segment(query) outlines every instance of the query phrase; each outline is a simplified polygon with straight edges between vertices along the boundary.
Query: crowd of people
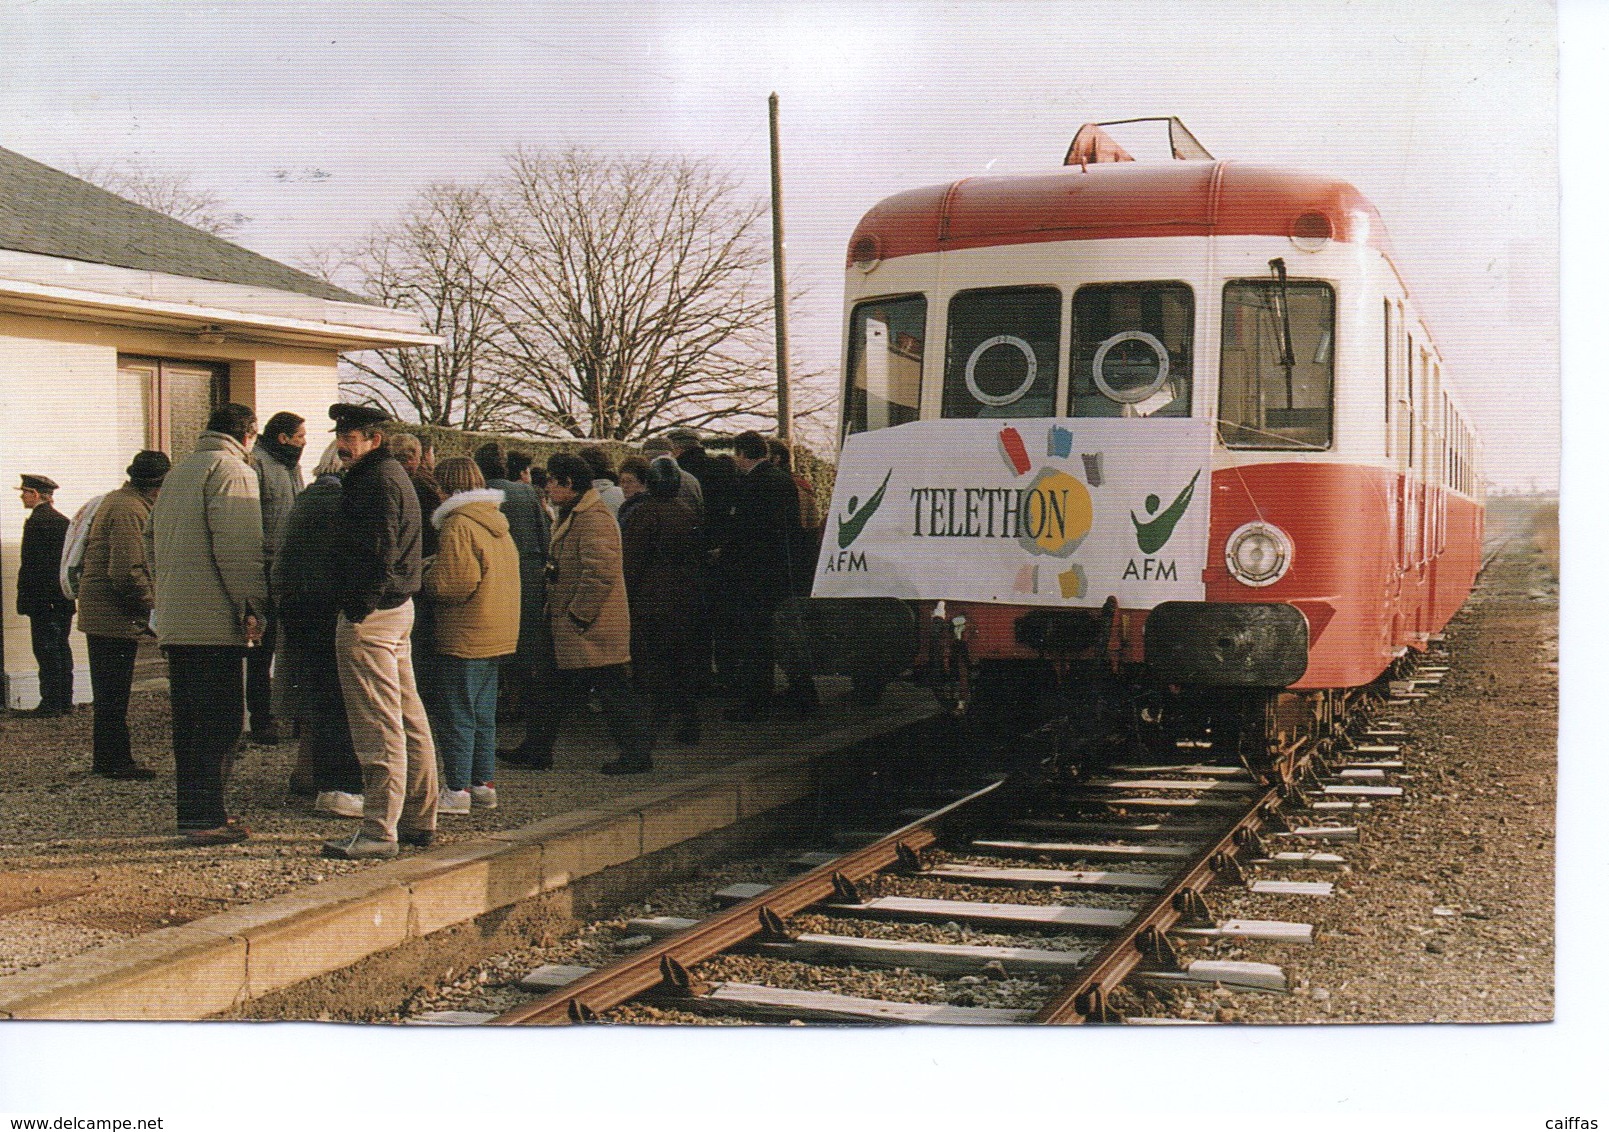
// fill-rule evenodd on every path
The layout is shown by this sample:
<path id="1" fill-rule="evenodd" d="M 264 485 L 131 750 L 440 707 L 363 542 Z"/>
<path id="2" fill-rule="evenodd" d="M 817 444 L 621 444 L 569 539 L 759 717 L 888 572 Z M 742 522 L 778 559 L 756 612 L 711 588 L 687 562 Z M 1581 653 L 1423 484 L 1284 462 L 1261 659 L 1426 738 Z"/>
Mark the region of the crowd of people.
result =
<path id="1" fill-rule="evenodd" d="M 327 815 L 360 820 L 352 835 L 323 843 L 324 855 L 343 859 L 392 858 L 400 845 L 429 846 L 440 817 L 497 807 L 496 764 L 551 769 L 557 732 L 569 712 L 589 704 L 602 713 L 618 754 L 600 770 L 615 776 L 650 772 L 656 739 L 667 727 L 681 745 L 701 741 L 700 701 L 721 681 L 737 702 L 727 717 L 740 722 L 820 710 L 809 672 L 787 671 L 784 694 L 775 695 L 774 613 L 807 586 L 821 532 L 812 484 L 792 472 L 788 447 L 751 431 L 735 437 L 731 456 L 706 453 L 696 431 L 674 428 L 616 466 L 598 444 L 552 455 L 542 466 L 493 442 L 438 463 L 428 438 L 397 430 L 379 408 L 333 404 L 334 440 L 304 480 L 307 421 L 286 411 L 269 418 L 260 435 L 252 409 L 229 403 L 213 411 L 193 453 L 173 463 L 158 450 L 137 453 L 122 487 L 90 502 L 71 523 L 52 506 L 57 484 L 42 474 L 22 476 L 22 503 L 30 510 L 20 558 L 17 611 L 30 617 L 43 717 L 72 710 L 71 625 L 74 611 L 88 644 L 94 715 L 91 773 L 115 779 L 152 780 L 157 772 L 134 759 L 127 720 L 138 643 L 153 633 L 168 662 L 179 835 L 190 845 L 230 845 L 250 835 L 224 801 L 231 763 L 243 741 L 274 745 L 288 732 L 300 745 L 289 787 Z M 525 724 L 521 743 L 498 750 L 499 701 Z"/>

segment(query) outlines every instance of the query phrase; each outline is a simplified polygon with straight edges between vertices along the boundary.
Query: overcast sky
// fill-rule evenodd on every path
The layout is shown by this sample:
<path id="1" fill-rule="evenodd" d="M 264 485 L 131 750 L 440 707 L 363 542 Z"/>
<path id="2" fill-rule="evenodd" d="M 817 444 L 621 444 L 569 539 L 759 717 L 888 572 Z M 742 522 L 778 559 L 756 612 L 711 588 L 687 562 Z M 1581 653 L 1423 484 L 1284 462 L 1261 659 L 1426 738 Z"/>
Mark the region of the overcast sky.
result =
<path id="1" fill-rule="evenodd" d="M 843 247 L 859 215 L 887 193 L 972 174 L 1053 169 L 1082 121 L 1176 113 L 1217 157 L 1329 172 L 1354 182 L 1379 208 L 1444 355 L 1487 437 L 1489 472 L 1501 483 L 1554 482 L 1557 448 L 1555 33 L 1551 5 L 1533 0 L 1402 3 L 1398 0 L 1064 0 L 1054 3 L 539 3 L 492 0 L 455 3 L 237 2 L 224 4 L 0 0 L 0 144 L 58 168 L 132 158 L 156 169 L 188 172 L 253 219 L 235 238 L 257 251 L 295 263 L 313 245 L 338 241 L 396 213 L 425 182 L 486 174 L 512 146 L 581 143 L 617 153 L 674 152 L 708 157 L 731 168 L 758 194 L 766 193 L 766 94 L 781 95 L 790 282 L 808 290 L 794 330 L 796 366 L 837 369 Z"/>

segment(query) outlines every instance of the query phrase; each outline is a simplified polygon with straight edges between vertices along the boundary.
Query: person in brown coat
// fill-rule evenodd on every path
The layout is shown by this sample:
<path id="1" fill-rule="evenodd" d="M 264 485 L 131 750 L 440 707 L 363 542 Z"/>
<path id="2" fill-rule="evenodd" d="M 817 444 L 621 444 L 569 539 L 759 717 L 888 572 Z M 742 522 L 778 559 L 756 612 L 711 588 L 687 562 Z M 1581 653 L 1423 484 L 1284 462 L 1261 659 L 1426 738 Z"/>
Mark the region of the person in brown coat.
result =
<path id="1" fill-rule="evenodd" d="M 440 533 L 438 551 L 424 575 L 423 586 L 434 604 L 436 627 L 435 683 L 442 697 L 442 724 L 436 737 L 444 775 L 437 814 L 469 814 L 472 803 L 495 809 L 496 714 L 499 660 L 514 653 L 519 641 L 521 593 L 519 553 L 510 534 L 510 524 L 500 510 L 504 492 L 488 488 L 473 459 L 456 457 L 441 461 L 436 478 L 449 495 L 428 520 Z"/>
<path id="2" fill-rule="evenodd" d="M 677 741 L 690 744 L 699 742 L 700 731 L 695 694 L 699 673 L 690 667 L 701 630 L 703 558 L 699 524 L 691 509 L 679 498 L 681 472 L 672 457 L 660 456 L 644 469 L 645 492 L 628 498 L 622 530 L 624 573 L 630 609 L 634 669 L 639 685 L 651 694 L 657 714 L 674 716 L 678 722 Z"/>
<path id="3" fill-rule="evenodd" d="M 154 771 L 133 759 L 127 715 L 139 638 L 148 634 L 154 594 L 144 555 L 143 530 L 171 463 L 161 451 L 148 450 L 137 453 L 127 471 L 130 480 L 102 500 L 88 531 L 78 589 L 78 627 L 87 637 L 93 704 L 92 773 L 113 779 L 146 780 L 156 777 Z"/>
<path id="4" fill-rule="evenodd" d="M 633 687 L 629 675 L 631 629 L 618 525 L 592 486 L 592 469 L 578 457 L 561 453 L 548 460 L 548 495 L 560 514 L 550 545 L 547 611 L 552 632 L 557 671 L 542 684 L 527 725 L 528 737 L 521 750 L 532 752 L 525 765 L 551 767 L 553 745 L 561 718 L 591 689 L 597 692 L 620 757 L 600 768 L 609 775 L 651 771 L 652 736 L 643 702 Z"/>

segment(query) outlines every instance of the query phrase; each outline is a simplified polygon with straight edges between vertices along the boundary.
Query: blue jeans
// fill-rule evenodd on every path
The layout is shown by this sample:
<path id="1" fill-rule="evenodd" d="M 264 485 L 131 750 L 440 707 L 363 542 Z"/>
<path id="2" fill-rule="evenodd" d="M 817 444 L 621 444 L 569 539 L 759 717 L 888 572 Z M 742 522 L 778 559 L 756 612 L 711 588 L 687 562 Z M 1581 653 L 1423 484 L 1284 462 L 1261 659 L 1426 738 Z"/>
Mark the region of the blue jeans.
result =
<path id="1" fill-rule="evenodd" d="M 493 781 L 495 775 L 496 727 L 499 658 L 468 659 L 438 653 L 435 657 L 435 693 L 440 702 L 440 733 L 436 739 L 442 760 L 446 788 L 456 791 L 465 790 L 469 785 Z"/>

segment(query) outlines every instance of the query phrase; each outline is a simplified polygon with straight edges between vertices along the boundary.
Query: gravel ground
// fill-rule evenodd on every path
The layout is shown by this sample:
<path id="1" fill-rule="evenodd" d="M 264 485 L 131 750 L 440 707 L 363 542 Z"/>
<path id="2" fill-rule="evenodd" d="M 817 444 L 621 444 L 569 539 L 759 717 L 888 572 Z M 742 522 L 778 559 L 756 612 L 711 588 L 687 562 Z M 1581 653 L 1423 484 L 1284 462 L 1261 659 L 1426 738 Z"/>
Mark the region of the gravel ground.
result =
<path id="1" fill-rule="evenodd" d="M 295 759 L 295 743 L 245 747 L 236 762 L 228 796 L 231 809 L 242 814 L 254 834 L 243 844 L 210 850 L 185 847 L 174 834 L 174 791 L 167 694 L 161 690 L 136 692 L 129 713 L 136 757 L 160 772 L 151 782 L 115 782 L 88 775 L 91 721 L 87 706 L 64 719 L 37 720 L 22 716 L 0 717 L 0 977 L 147 932 L 290 892 L 375 863 L 328 861 L 319 856 L 320 841 L 350 833 L 356 822 L 314 813 L 310 801 L 290 796 L 286 784 Z M 554 771 L 499 770 L 499 809 L 441 818 L 437 844 L 472 839 L 701 773 L 790 740 L 877 713 L 847 705 L 847 680 L 825 679 L 820 682 L 828 710 L 815 720 L 742 728 L 718 722 L 716 705 L 706 705 L 706 741 L 697 747 L 666 745 L 655 753 L 656 771 L 624 781 L 600 775 L 596 768 L 614 755 L 599 716 L 579 711 L 561 736 Z M 907 706 L 924 692 L 894 684 L 882 710 Z"/>
<path id="2" fill-rule="evenodd" d="M 1453 671 L 1429 698 L 1389 712 L 1407 729 L 1405 795 L 1348 818 L 1362 829 L 1360 843 L 1325 846 L 1348 859 L 1341 871 L 1280 871 L 1271 877 L 1334 881 L 1333 897 L 1254 895 L 1243 889 L 1213 889 L 1208 900 L 1220 917 L 1310 921 L 1316 928 L 1313 946 L 1228 941 L 1184 944 L 1183 957 L 1278 962 L 1291 978 L 1292 994 L 1257 994 L 1212 988 L 1122 988 L 1113 1002 L 1124 1013 L 1221 1022 L 1269 1023 L 1463 1021 L 1543 1021 L 1552 1015 L 1553 859 L 1557 652 L 1557 583 L 1550 561 L 1527 541 L 1512 545 L 1489 569 L 1481 590 L 1449 628 L 1446 646 Z M 543 963 L 601 965 L 649 942 L 626 927 L 630 917 L 648 914 L 706 916 L 715 890 L 735 881 L 775 882 L 790 874 L 785 854 L 705 871 L 554 945 L 506 954 L 418 997 L 396 1020 L 428 1010 L 504 1011 L 532 996 L 513 983 Z M 699 966 L 697 976 L 926 1003 L 1033 1009 L 1052 991 L 1045 983 L 995 974 L 943 978 L 903 970 L 806 967 L 757 956 L 724 956 Z M 813 914 L 794 918 L 796 930 L 887 938 L 1074 949 L 1091 947 L 1095 940 L 1057 933 L 1003 934 L 945 925 L 883 923 Z M 1137 902 L 1126 894 L 978 887 L 941 893 L 950 897 L 1125 907 Z M 634 1002 L 611 1012 L 607 1020 L 621 1023 L 729 1025 L 735 1022 Z M 864 887 L 867 894 L 939 895 L 938 886 L 915 878 L 883 877 Z M 1067 868 L 1111 866 L 1109 862 L 1057 862 Z M 1124 863 L 1124 871 L 1148 871 L 1145 863 Z"/>
<path id="3" fill-rule="evenodd" d="M 1188 947 L 1187 957 L 1243 958 L 1285 965 L 1294 990 L 1289 996 L 1176 991 L 1120 1003 L 1132 1012 L 1262 1023 L 1289 1022 L 1546 1021 L 1553 1014 L 1554 842 L 1558 640 L 1556 575 L 1548 559 L 1528 542 L 1512 544 L 1488 569 L 1481 588 L 1448 629 L 1451 672 L 1429 698 L 1389 712 L 1407 731 L 1403 798 L 1380 801 L 1368 815 L 1358 815 L 1361 843 L 1331 846 L 1349 861 L 1344 873 L 1279 872 L 1280 878 L 1333 880 L 1334 897 L 1255 896 L 1243 891 L 1217 890 L 1208 899 L 1220 916 L 1311 921 L 1317 931 L 1314 946 L 1254 944 Z"/>

